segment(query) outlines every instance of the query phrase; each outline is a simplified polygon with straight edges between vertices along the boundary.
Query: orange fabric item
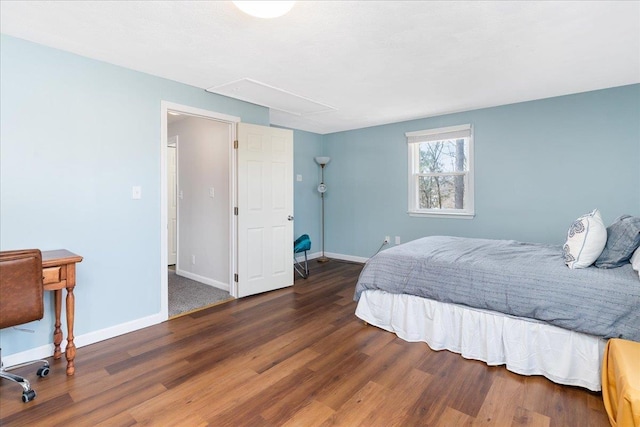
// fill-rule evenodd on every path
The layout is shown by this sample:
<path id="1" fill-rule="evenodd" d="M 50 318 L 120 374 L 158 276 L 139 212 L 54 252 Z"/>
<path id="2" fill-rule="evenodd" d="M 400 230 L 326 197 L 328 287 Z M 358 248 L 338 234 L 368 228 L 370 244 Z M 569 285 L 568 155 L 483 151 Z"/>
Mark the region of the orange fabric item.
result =
<path id="1" fill-rule="evenodd" d="M 610 339 L 607 344 L 603 357 L 602 376 L 602 392 L 604 403 L 611 425 L 615 427 L 640 427 L 640 343 L 621 339 Z"/>

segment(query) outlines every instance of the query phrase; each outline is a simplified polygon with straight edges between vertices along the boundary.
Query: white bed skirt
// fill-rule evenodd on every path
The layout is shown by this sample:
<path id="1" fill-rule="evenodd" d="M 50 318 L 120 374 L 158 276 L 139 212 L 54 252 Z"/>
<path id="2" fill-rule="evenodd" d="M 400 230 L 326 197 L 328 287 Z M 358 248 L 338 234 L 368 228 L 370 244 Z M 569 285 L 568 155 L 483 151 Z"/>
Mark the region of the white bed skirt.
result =
<path id="1" fill-rule="evenodd" d="M 490 365 L 505 365 L 508 370 L 523 375 L 542 375 L 556 383 L 583 387 L 593 391 L 601 391 L 601 364 L 606 340 L 553 326 L 532 320 L 510 316 L 494 312 L 434 301 L 416 296 L 392 294 L 378 290 L 368 290 L 363 292 L 357 306 L 355 315 L 370 324 L 394 333 L 399 337 L 409 342 L 425 342 L 433 350 L 449 350 L 469 359 L 481 360 Z"/>

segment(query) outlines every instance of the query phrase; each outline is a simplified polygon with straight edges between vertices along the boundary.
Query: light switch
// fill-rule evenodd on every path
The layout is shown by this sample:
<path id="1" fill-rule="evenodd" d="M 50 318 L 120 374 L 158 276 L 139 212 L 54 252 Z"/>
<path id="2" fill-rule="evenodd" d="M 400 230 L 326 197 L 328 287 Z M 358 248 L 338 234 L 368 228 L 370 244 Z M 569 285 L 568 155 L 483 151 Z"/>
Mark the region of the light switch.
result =
<path id="1" fill-rule="evenodd" d="M 296 177 L 296 181 L 301 182 L 302 182 L 302 176 L 301 174 L 297 174 Z"/>
<path id="2" fill-rule="evenodd" d="M 210 198 L 214 198 L 215 193 L 214 188 L 215 187 L 210 187 L 209 190 L 209 194 Z"/>
<path id="3" fill-rule="evenodd" d="M 182 200 L 183 198 L 183 192 L 181 189 L 179 192 L 178 198 Z"/>
<path id="4" fill-rule="evenodd" d="M 141 193 L 142 191 L 140 186 L 133 186 L 132 189 L 132 199 L 141 199 Z"/>

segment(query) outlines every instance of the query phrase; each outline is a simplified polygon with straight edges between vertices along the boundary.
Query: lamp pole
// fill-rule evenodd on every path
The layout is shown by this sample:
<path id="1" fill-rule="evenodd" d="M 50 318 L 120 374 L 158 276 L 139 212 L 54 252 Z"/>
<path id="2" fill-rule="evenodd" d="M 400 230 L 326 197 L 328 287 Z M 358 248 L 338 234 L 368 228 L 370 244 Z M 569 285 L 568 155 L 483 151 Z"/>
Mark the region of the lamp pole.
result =
<path id="1" fill-rule="evenodd" d="M 324 169 L 331 159 L 325 156 L 319 156 L 314 158 L 316 162 L 321 168 L 321 182 L 318 187 L 318 191 L 321 196 L 321 233 L 322 255 L 321 257 L 317 259 L 318 262 L 323 263 L 330 260 L 325 255 L 325 216 L 324 197 L 327 187 L 324 183 Z"/>
<path id="2" fill-rule="evenodd" d="M 321 264 L 330 260 L 325 255 L 325 219 L 324 196 L 324 191 L 320 193 L 321 195 L 321 207 L 322 211 L 321 218 L 321 236 L 322 252 L 322 256 L 316 260 Z M 324 184 L 324 170 L 326 164 L 320 164 L 321 168 L 321 184 Z"/>

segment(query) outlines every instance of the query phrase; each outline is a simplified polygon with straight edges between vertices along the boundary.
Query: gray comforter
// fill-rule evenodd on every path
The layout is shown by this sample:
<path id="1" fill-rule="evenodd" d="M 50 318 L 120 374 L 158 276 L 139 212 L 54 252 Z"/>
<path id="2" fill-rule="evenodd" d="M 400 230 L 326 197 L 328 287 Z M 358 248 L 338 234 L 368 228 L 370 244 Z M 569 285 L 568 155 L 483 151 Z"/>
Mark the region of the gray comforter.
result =
<path id="1" fill-rule="evenodd" d="M 640 280 L 630 264 L 618 268 L 604 269 L 593 267 L 571 270 L 564 264 L 561 246 L 547 245 L 512 241 L 433 236 L 420 239 L 388 249 L 371 258 L 364 267 L 357 283 L 354 299 L 357 301 L 364 290 L 377 289 L 392 293 L 404 293 L 444 302 L 460 304 L 538 320 L 567 329 L 603 338 L 617 337 L 640 342 Z"/>

